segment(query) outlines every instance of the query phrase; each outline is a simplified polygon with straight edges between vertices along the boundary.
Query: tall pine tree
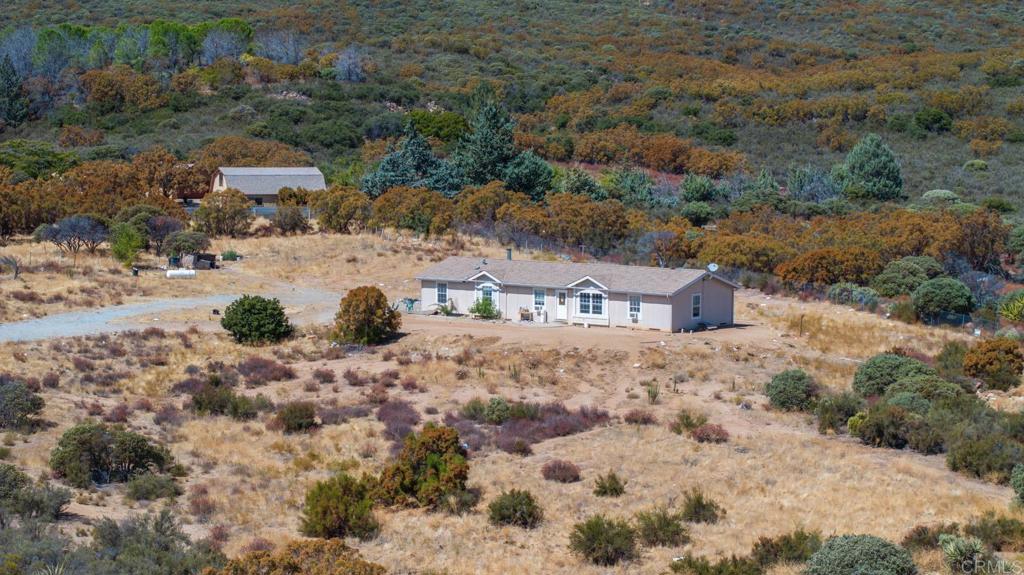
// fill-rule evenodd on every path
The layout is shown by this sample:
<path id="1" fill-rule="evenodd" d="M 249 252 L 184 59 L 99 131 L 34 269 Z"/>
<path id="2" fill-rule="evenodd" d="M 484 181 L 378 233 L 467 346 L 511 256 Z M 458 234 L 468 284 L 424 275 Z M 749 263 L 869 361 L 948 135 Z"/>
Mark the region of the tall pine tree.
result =
<path id="1" fill-rule="evenodd" d="M 455 153 L 455 161 L 462 170 L 470 184 L 482 185 L 491 181 L 504 179 L 506 167 L 517 155 L 513 139 L 515 124 L 507 110 L 497 105 L 490 94 L 483 94 L 477 97 L 477 109 L 470 121 L 470 132 L 462 138 Z"/>
<path id="2" fill-rule="evenodd" d="M 883 201 L 900 200 L 905 199 L 901 168 L 892 150 L 875 134 L 869 134 L 859 142 L 847 155 L 845 165 L 849 179 L 849 184 L 846 189 L 847 194 L 856 199 Z"/>
<path id="3" fill-rule="evenodd" d="M 22 123 L 27 116 L 28 102 L 22 91 L 20 80 L 9 55 L 6 55 L 0 63 L 0 129 L 3 125 L 16 126 Z"/>

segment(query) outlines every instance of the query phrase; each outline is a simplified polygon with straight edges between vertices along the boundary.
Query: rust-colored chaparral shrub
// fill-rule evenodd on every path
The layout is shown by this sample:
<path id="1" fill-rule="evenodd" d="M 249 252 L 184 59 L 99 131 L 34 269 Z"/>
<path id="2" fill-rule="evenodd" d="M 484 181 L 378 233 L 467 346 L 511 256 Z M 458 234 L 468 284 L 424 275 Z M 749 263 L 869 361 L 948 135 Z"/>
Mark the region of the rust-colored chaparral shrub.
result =
<path id="1" fill-rule="evenodd" d="M 1024 369 L 1024 355 L 1018 342 L 1008 338 L 997 338 L 979 342 L 965 354 L 963 362 L 964 372 L 967 376 L 981 379 L 990 387 L 997 389 L 1007 390 L 1019 385 L 1021 373 Z"/>
<path id="2" fill-rule="evenodd" d="M 881 270 L 882 264 L 878 251 L 860 248 L 824 248 L 804 253 L 778 266 L 775 271 L 782 280 L 795 284 L 807 284 L 830 285 L 842 282 L 865 284 Z"/>
<path id="3" fill-rule="evenodd" d="M 291 575 L 300 573 L 306 575 L 334 575 L 343 573 L 347 575 L 383 575 L 387 572 L 382 566 L 363 560 L 356 551 L 339 539 L 309 540 L 292 542 L 279 552 L 267 551 L 256 551 L 231 560 L 220 570 L 206 569 L 202 575 Z"/>
<path id="4" fill-rule="evenodd" d="M 335 319 L 335 329 L 332 337 L 337 340 L 361 344 L 374 344 L 379 343 L 393 336 L 401 326 L 401 317 L 398 311 L 392 308 L 383 292 L 375 286 L 362 286 L 352 290 L 341 300 L 340 307 Z"/>

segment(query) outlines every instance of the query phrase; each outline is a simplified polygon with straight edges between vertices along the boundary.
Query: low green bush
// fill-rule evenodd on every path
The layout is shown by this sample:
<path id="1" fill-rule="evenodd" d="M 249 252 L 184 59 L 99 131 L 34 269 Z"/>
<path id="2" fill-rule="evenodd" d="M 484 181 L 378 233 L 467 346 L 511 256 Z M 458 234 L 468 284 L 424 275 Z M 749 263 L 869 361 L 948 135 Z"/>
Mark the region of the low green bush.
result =
<path id="1" fill-rule="evenodd" d="M 315 406 L 312 402 L 302 401 L 296 401 L 285 404 L 279 408 L 274 420 L 276 425 L 286 433 L 298 433 L 315 429 L 318 425 L 316 418 L 316 410 Z"/>
<path id="2" fill-rule="evenodd" d="M 270 299 L 259 296 L 244 295 L 226 307 L 221 323 L 222 327 L 230 333 L 237 342 L 247 344 L 273 343 L 289 337 L 294 331 L 280 303 L 276 298 Z"/>
<path id="3" fill-rule="evenodd" d="M 681 409 L 677 414 L 675 418 L 670 422 L 669 427 L 672 432 L 677 434 L 681 434 L 685 432 L 692 432 L 693 430 L 706 424 L 708 420 L 706 414 L 692 412 L 686 409 Z"/>
<path id="4" fill-rule="evenodd" d="M 884 394 L 887 388 L 901 379 L 917 375 L 935 375 L 934 370 L 916 359 L 889 353 L 885 353 L 871 357 L 859 366 L 855 374 L 853 382 L 853 389 L 862 397 L 880 396 Z"/>
<path id="5" fill-rule="evenodd" d="M 540 524 L 543 519 L 543 510 L 529 491 L 513 489 L 502 493 L 488 506 L 489 520 L 493 525 L 512 525 L 530 529 Z"/>
<path id="6" fill-rule="evenodd" d="M 126 486 L 126 496 L 130 499 L 136 501 L 149 501 L 164 498 L 174 498 L 181 494 L 181 489 L 174 480 L 173 478 L 161 475 L 151 474 L 136 476 L 129 480 Z"/>
<path id="7" fill-rule="evenodd" d="M 167 449 L 151 442 L 144 436 L 119 428 L 91 422 L 87 422 L 75 426 L 64 432 L 50 456 L 50 466 L 56 476 L 63 479 L 74 487 L 83 488 L 89 487 L 92 483 L 103 484 L 114 482 L 124 482 L 137 475 L 157 471 L 165 471 L 174 461 Z"/>
<path id="8" fill-rule="evenodd" d="M 685 494 L 681 514 L 682 518 L 687 522 L 698 523 L 715 524 L 726 515 L 726 510 L 719 504 L 713 500 L 705 496 L 699 488 L 695 488 Z"/>
<path id="9" fill-rule="evenodd" d="M 854 393 L 848 392 L 843 392 L 838 394 L 827 395 L 818 401 L 815 412 L 818 422 L 818 429 L 820 433 L 841 432 L 845 429 L 849 419 L 861 410 L 864 404 L 864 400 Z"/>
<path id="10" fill-rule="evenodd" d="M 342 473 L 327 480 L 318 482 L 306 493 L 300 530 L 305 536 L 329 538 L 354 536 L 365 540 L 373 537 L 378 533 L 380 526 L 373 512 L 374 505 L 371 496 L 371 489 L 366 479 L 358 480 L 346 474 Z"/>
<path id="11" fill-rule="evenodd" d="M 687 529 L 683 523 L 682 515 L 664 508 L 657 508 L 650 511 L 642 511 L 637 513 L 634 518 L 637 537 L 641 544 L 648 546 L 657 546 L 674 547 L 686 544 L 690 539 Z"/>
<path id="12" fill-rule="evenodd" d="M 583 522 L 575 525 L 570 536 L 570 548 L 572 552 L 597 565 L 611 566 L 627 560 L 631 560 L 637 556 L 636 534 L 628 522 L 606 518 L 602 515 L 595 515 Z"/>
<path id="13" fill-rule="evenodd" d="M 468 311 L 472 314 L 484 319 L 498 319 L 501 317 L 501 313 L 491 299 L 480 299 L 472 304 Z"/>
<path id="14" fill-rule="evenodd" d="M 792 369 L 776 374 L 766 386 L 765 391 L 772 406 L 785 411 L 802 411 L 808 409 L 812 404 L 817 392 L 817 387 L 813 379 L 804 370 Z"/>
<path id="15" fill-rule="evenodd" d="M 435 506 L 445 495 L 465 491 L 469 468 L 466 459 L 467 454 L 454 428 L 427 423 L 420 433 L 411 433 L 405 437 L 401 451 L 381 474 L 375 490 L 375 497 L 386 504 L 430 507 Z"/>
<path id="16" fill-rule="evenodd" d="M 917 575 L 917 569 L 908 551 L 886 540 L 871 535 L 845 535 L 830 538 L 808 559 L 805 575 L 861 575 L 867 573 L 874 575 Z"/>
<path id="17" fill-rule="evenodd" d="M 671 572 L 686 575 L 764 575 L 764 569 L 751 558 L 732 556 L 713 561 L 703 557 L 696 557 L 689 554 L 681 558 L 674 560 L 671 564 Z"/>
<path id="18" fill-rule="evenodd" d="M 607 475 L 597 477 L 595 485 L 594 494 L 601 497 L 618 497 L 624 494 L 626 482 L 620 479 L 613 471 L 609 471 Z"/>
<path id="19" fill-rule="evenodd" d="M 44 404 L 43 398 L 31 390 L 23 383 L 6 374 L 0 373 L 0 429 L 17 429 L 28 430 L 33 426 L 35 418 L 42 411 Z"/>
<path id="20" fill-rule="evenodd" d="M 1014 492 L 1017 500 L 1020 503 L 1024 503 L 1024 464 L 1018 463 L 1012 468 L 1010 479 L 1010 485 Z"/>
<path id="21" fill-rule="evenodd" d="M 772 538 L 762 536 L 755 543 L 751 553 L 751 559 L 760 566 L 766 568 L 777 564 L 792 563 L 804 563 L 816 552 L 820 549 L 823 542 L 818 532 L 799 530 Z"/>

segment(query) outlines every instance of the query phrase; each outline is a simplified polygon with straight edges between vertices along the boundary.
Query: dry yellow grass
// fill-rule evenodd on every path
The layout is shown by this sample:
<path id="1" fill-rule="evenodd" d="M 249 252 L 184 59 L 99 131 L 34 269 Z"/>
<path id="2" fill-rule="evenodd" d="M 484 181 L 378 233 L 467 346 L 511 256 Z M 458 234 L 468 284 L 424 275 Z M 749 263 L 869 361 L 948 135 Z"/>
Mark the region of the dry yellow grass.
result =
<path id="1" fill-rule="evenodd" d="M 253 349 L 237 345 L 222 333 L 192 332 L 184 340 L 172 335 L 145 342 L 162 356 L 162 365 L 129 365 L 126 358 L 96 360 L 129 376 L 107 387 L 79 383 L 71 359 L 84 345 L 105 346 L 104 340 L 71 342 L 65 354 L 48 341 L 0 345 L 3 370 L 38 378 L 52 370 L 62 377 L 58 390 L 44 389 L 45 417 L 56 426 L 14 441 L 12 461 L 36 477 L 45 471 L 49 451 L 65 428 L 86 417 L 86 405 L 95 401 L 107 409 L 123 401 L 151 400 L 156 408 L 185 400 L 170 391 L 188 365 L 217 360 L 232 364 L 253 353 L 290 362 L 298 378 L 243 392 L 264 394 L 276 401 L 299 399 L 342 405 L 364 402 L 365 387 L 348 386 L 340 376 L 349 367 L 369 374 L 392 368 L 418 381 L 421 392 L 394 387 L 388 394 L 410 401 L 430 421 L 475 396 L 501 395 L 518 400 L 565 402 L 569 406 L 596 405 L 619 417 L 632 408 L 649 409 L 662 423 L 640 428 L 620 423 L 534 445 L 534 454 L 524 458 L 493 451 L 471 459 L 470 484 L 482 488 L 485 497 L 476 513 L 458 517 L 413 510 L 380 510 L 384 528 L 377 540 L 355 543 L 365 557 L 395 572 L 500 573 L 664 573 L 673 556 L 744 554 L 759 536 L 780 534 L 801 527 L 824 533 L 871 533 L 899 540 L 914 524 L 966 520 L 988 510 L 1007 512 L 1010 490 L 948 472 L 940 456 L 925 457 L 908 452 L 872 449 L 845 438 L 820 436 L 807 415 L 770 412 L 761 391 L 774 372 L 800 366 L 831 387 L 845 388 L 859 359 L 899 344 L 934 353 L 954 333 L 901 324 L 824 304 L 807 304 L 742 292 L 736 306 L 746 327 L 695 334 L 655 334 L 612 329 L 536 328 L 442 318 L 406 317 L 406 336 L 377 353 L 326 360 L 326 343 L 314 330 L 284 344 Z M 179 427 L 156 427 L 151 413 L 135 411 L 128 425 L 164 441 L 190 470 L 186 486 L 206 485 L 217 508 L 205 524 L 189 516 L 186 496 L 171 505 L 189 520 L 188 533 L 200 538 L 218 523 L 230 527 L 226 552 L 236 553 L 255 536 L 280 542 L 297 536 L 301 504 L 307 486 L 335 471 L 375 472 L 387 461 L 389 444 L 373 416 L 323 428 L 315 434 L 286 435 L 265 429 L 265 419 L 242 423 L 225 418 L 191 418 Z M 224 241 L 215 250 L 233 248 L 247 256 L 227 277 L 273 276 L 266 283 L 313 283 L 338 289 L 369 282 L 384 284 L 393 298 L 411 287 L 403 282 L 428 263 L 430 248 L 390 248 L 403 243 L 368 237 L 310 236 Z M 567 551 L 572 524 L 597 511 L 622 518 L 660 504 L 674 505 L 692 487 L 699 487 L 728 509 L 724 522 L 692 527 L 693 542 L 682 548 L 647 549 L 638 561 L 611 569 L 586 565 Z M 500 492 L 511 487 L 530 489 L 544 507 L 547 520 L 536 530 L 491 527 L 484 506 Z M 148 507 L 124 501 L 121 487 L 80 494 L 69 529 L 102 516 L 123 517 Z M 731 443 L 707 446 L 670 432 L 665 424 L 681 407 L 702 412 L 731 432 Z M 552 458 L 567 458 L 582 467 L 583 482 L 567 485 L 543 481 L 539 469 Z M 605 499 L 592 496 L 594 476 L 613 469 L 629 482 L 623 498 Z M 314 369 L 330 369 L 338 375 L 338 383 L 307 387 Z M 661 391 L 657 405 L 649 405 L 642 383 L 656 381 Z M 805 335 L 794 333 L 791 322 L 805 315 Z M 780 565 L 772 575 L 793 575 L 797 569 Z M 921 557 L 922 565 L 937 566 L 934 554 Z M 494 256 L 495 246 L 467 247 Z"/>

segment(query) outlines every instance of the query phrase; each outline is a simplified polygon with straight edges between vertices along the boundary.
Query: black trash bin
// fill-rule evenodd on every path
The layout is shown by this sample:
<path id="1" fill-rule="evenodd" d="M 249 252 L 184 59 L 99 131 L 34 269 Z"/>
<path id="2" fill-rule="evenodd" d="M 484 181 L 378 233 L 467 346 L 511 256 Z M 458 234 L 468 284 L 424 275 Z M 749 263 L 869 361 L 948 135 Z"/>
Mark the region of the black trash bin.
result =
<path id="1" fill-rule="evenodd" d="M 139 271 L 140 271 L 138 267 L 133 266 L 131 269 L 132 276 L 134 277 L 138 277 L 139 275 Z"/>

